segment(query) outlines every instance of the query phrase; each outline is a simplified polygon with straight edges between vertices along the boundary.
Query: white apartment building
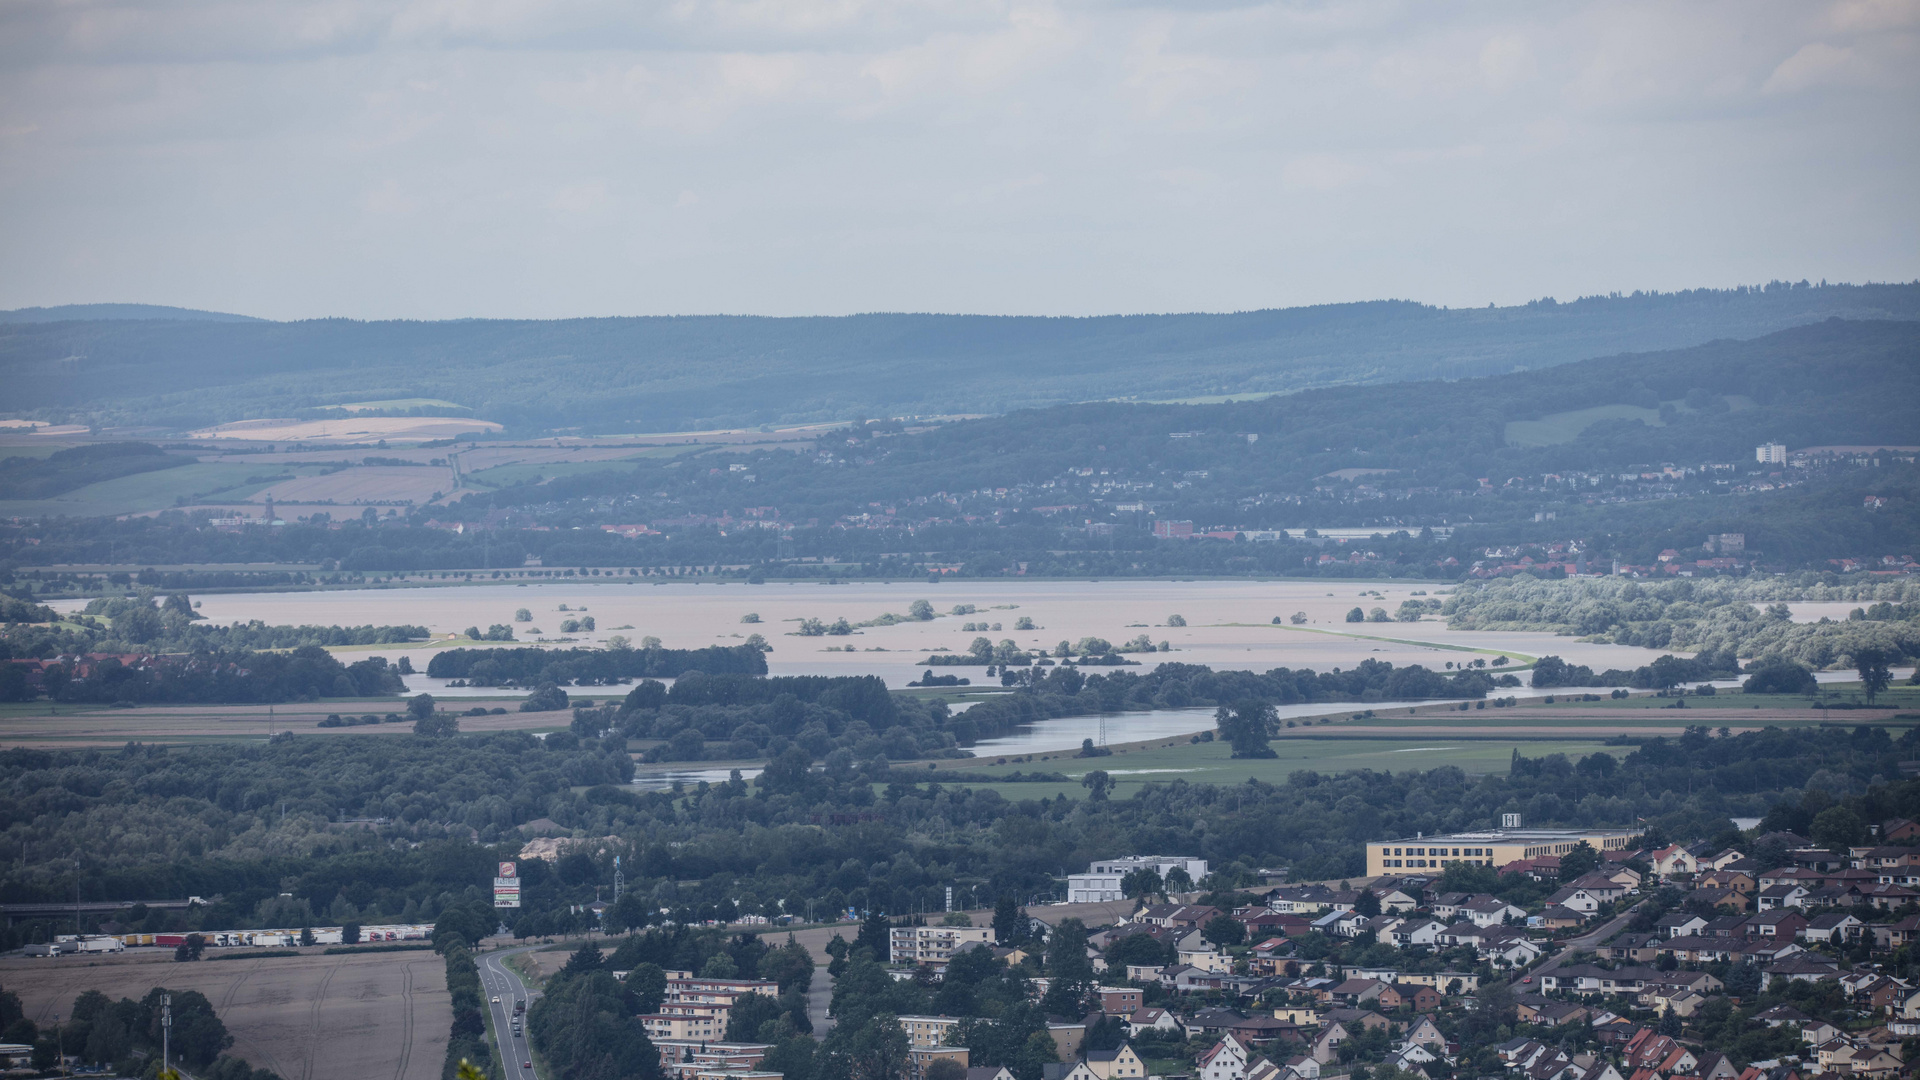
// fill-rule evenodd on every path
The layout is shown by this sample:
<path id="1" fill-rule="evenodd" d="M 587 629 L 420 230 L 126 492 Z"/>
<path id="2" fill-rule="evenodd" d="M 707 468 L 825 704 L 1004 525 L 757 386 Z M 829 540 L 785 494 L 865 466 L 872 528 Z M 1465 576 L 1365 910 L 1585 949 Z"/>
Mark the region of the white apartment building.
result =
<path id="1" fill-rule="evenodd" d="M 1179 866 L 1196 885 L 1208 873 L 1205 859 L 1159 856 L 1139 856 L 1097 861 L 1091 864 L 1087 873 L 1069 875 L 1067 903 L 1088 903 L 1124 900 L 1121 882 L 1127 874 L 1142 868 L 1151 868 L 1164 878 L 1169 870 Z"/>
<path id="2" fill-rule="evenodd" d="M 963 945 L 977 943 L 992 944 L 992 930 L 988 927 L 930 926 L 893 927 L 889 933 L 891 961 L 896 964 L 945 964 L 956 950 Z"/>
<path id="3" fill-rule="evenodd" d="M 945 1045 L 948 1034 L 961 1023 L 961 1018 L 945 1016 L 905 1015 L 898 1017 L 898 1022 L 907 1035 L 911 1048 L 924 1049 Z"/>

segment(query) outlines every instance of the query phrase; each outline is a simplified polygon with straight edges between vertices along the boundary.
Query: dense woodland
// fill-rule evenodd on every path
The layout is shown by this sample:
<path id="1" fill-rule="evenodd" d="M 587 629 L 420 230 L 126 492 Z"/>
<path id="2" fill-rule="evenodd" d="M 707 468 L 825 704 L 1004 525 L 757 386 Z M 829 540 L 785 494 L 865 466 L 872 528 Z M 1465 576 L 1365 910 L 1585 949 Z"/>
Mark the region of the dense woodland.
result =
<path id="1" fill-rule="evenodd" d="M 17 322 L 0 319 L 0 371 L 12 409 L 49 419 L 190 429 L 227 420 L 292 415 L 338 403 L 421 398 L 445 399 L 521 434 L 679 430 L 870 415 L 985 413 L 1099 397 L 1163 399 L 1222 393 L 1281 392 L 1334 384 L 1464 377 L 1759 334 L 1827 319 L 1909 319 L 1920 315 L 1920 286 L 1815 286 L 1779 282 L 1766 287 L 1541 301 L 1510 308 L 1448 310 L 1398 300 L 1240 313 L 1054 318 L 885 314 L 830 318 L 680 317 L 536 321 L 364 322 L 336 319 L 289 323 L 168 318 Z M 964 377 L 921 378 L 925 371 L 965 372 Z"/>
<path id="2" fill-rule="evenodd" d="M 809 769 L 806 751 L 790 747 L 754 783 L 736 780 L 678 793 L 632 791 L 624 740 L 522 735 L 300 737 L 284 734 L 268 745 L 0 754 L 0 821 L 8 848 L 25 854 L 0 872 L 0 896 L 8 900 L 93 899 L 220 898 L 188 915 L 151 910 L 134 922 L 137 929 L 311 925 L 434 919 L 447 908 L 485 900 L 495 860 L 514 856 L 528 827 L 617 840 L 557 860 L 524 862 L 520 934 L 552 933 L 577 925 L 566 905 L 586 903 L 611 881 L 613 855 L 623 855 L 630 888 L 616 924 L 654 922 L 663 907 L 684 921 L 747 910 L 770 914 L 855 907 L 893 914 L 940 908 L 948 884 L 964 907 L 1053 895 L 1057 875 L 1112 850 L 1188 851 L 1209 859 L 1228 883 L 1260 866 L 1290 865 L 1303 881 L 1361 873 L 1366 839 L 1481 826 L 1510 811 L 1542 824 L 1610 825 L 1643 819 L 1677 836 L 1718 833 L 1729 815 L 1759 816 L 1807 786 L 1856 801 L 1915 753 L 1915 736 L 1865 728 L 1794 730 L 1622 742 L 1620 757 L 1521 759 L 1510 774 L 1472 777 L 1454 769 L 1399 773 L 1293 774 L 1284 785 L 1151 784 L 1131 799 L 1021 800 L 1017 784 L 932 783 L 875 759 L 829 753 L 822 768 Z M 49 928 L 24 923 L 8 931 L 17 943 Z M 1910 811 L 1875 805 L 1873 821 Z M 76 883 L 70 852 L 85 852 Z"/>

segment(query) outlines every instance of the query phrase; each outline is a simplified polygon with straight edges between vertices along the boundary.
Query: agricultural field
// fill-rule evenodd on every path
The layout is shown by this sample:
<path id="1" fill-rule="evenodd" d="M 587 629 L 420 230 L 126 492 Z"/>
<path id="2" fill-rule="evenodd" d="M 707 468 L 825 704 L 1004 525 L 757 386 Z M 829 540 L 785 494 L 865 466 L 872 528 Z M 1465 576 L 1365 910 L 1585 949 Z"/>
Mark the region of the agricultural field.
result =
<path id="1" fill-rule="evenodd" d="M 287 472 L 314 471 L 311 467 L 291 466 L 269 459 L 232 463 L 198 463 L 115 478 L 88 485 L 50 499 L 0 501 L 0 517 L 51 515 L 113 515 L 151 512 L 211 499 L 232 503 L 245 500 L 286 479 Z"/>
<path id="2" fill-rule="evenodd" d="M 1179 779 L 1192 783 L 1233 784 L 1253 779 L 1280 784 L 1293 772 L 1307 770 L 1329 773 L 1365 769 L 1397 772 L 1451 766 L 1473 773 L 1505 772 L 1515 748 L 1528 757 L 1560 752 L 1575 758 L 1598 752 L 1626 753 L 1630 748 L 1606 747 L 1600 738 L 1558 738 L 1518 734 L 1490 737 L 1475 733 L 1449 737 L 1439 730 L 1422 735 L 1394 738 L 1322 734 L 1319 728 L 1311 735 L 1284 736 L 1274 740 L 1275 759 L 1233 759 L 1225 742 L 1157 742 L 1152 747 L 1118 750 L 1108 757 L 1078 758 L 1067 752 L 1032 755 L 1032 761 L 1008 759 L 1008 764 L 938 772 L 942 783 L 966 783 L 970 777 L 1038 772 L 1066 774 L 1068 782 L 994 783 L 990 789 L 1013 801 L 1065 795 L 1079 800 L 1087 795 L 1080 779 L 1095 769 L 1105 771 L 1115 782 L 1111 798 L 1127 798 L 1150 781 L 1164 783 Z"/>
<path id="3" fill-rule="evenodd" d="M 1505 440 L 1509 446 L 1534 447 L 1571 443 L 1589 426 L 1603 420 L 1640 420 L 1652 427 L 1665 427 L 1665 422 L 1657 409 L 1625 404 L 1611 404 L 1550 414 L 1536 420 L 1509 421 L 1505 426 Z M 1738 412 L 1756 406 L 1752 398 L 1742 395 L 1725 395 L 1724 399 L 1730 411 Z M 1662 402 L 1684 413 L 1694 411 L 1680 401 Z"/>
<path id="4" fill-rule="evenodd" d="M 455 489 L 457 481 L 453 469 L 443 466 L 406 466 L 362 465 L 336 472 L 287 480 L 255 493 L 252 502 L 270 498 L 277 502 L 307 504 L 332 503 L 347 506 L 366 504 L 426 503 Z"/>
<path id="5" fill-rule="evenodd" d="M 1362 769 L 1405 771 L 1451 766 L 1473 773 L 1505 772 L 1514 750 L 1531 758 L 1559 752 L 1575 759 L 1590 753 L 1626 754 L 1634 747 L 1606 743 L 1615 738 L 1677 737 L 1692 725 L 1743 731 L 1771 726 L 1790 727 L 1877 725 L 1899 731 L 1920 721 L 1920 688 L 1896 687 L 1881 697 L 1882 709 L 1822 710 L 1803 697 L 1722 693 L 1711 698 L 1666 699 L 1647 695 L 1596 702 L 1526 702 L 1514 707 L 1459 710 L 1457 705 L 1430 705 L 1367 716 L 1364 706 L 1326 706 L 1327 717 L 1281 729 L 1272 742 L 1275 759 L 1232 759 L 1226 743 L 1165 739 L 1115 746 L 1112 756 L 1082 759 L 1070 750 L 939 764 L 941 782 L 965 783 L 969 777 L 1039 771 L 1065 773 L 1071 782 L 996 784 L 992 788 L 1010 799 L 1085 795 L 1080 781 L 1090 770 L 1105 770 L 1116 782 L 1115 797 L 1126 797 L 1148 782 L 1182 779 L 1195 783 L 1279 782 L 1295 770 L 1310 769 L 1326 773 Z M 1834 701 L 1856 695 L 1857 684 L 1832 684 Z M 1669 707 L 1686 699 L 1686 709 Z"/>
<path id="6" fill-rule="evenodd" d="M 501 430 L 501 425 L 494 422 L 458 417 L 356 417 L 303 421 L 291 419 L 271 419 L 240 421 L 188 433 L 194 439 L 243 439 L 251 441 L 318 443 L 360 443 L 377 440 L 418 442 L 450 438 L 463 433 Z"/>
<path id="7" fill-rule="evenodd" d="M 478 472 L 511 465 L 600 463 L 633 460 L 650 457 L 673 457 L 701 447 L 694 446 L 648 446 L 631 444 L 613 445 L 520 445 L 491 443 L 472 446 L 458 452 L 461 467 L 468 472 Z"/>
<path id="8" fill-rule="evenodd" d="M 274 733 L 291 731 L 300 736 L 334 737 L 356 735 L 411 737 L 412 721 L 324 728 L 317 726 L 326 716 L 405 715 L 405 702 L 399 698 L 341 699 L 274 705 L 161 705 L 130 708 L 58 705 L 45 701 L 0 704 L 0 748 L 29 747 L 43 749 L 111 748 L 134 742 L 180 745 L 208 742 L 263 741 Z M 459 718 L 462 732 L 521 730 L 541 732 L 565 728 L 572 718 L 569 711 L 520 713 L 517 698 L 447 698 L 441 706 L 455 712 L 477 706 L 506 708 L 506 714 Z"/>
<path id="9" fill-rule="evenodd" d="M 399 1080 L 436 1080 L 441 1074 L 452 1018 L 442 958 L 428 950 L 327 956 L 315 948 L 298 956 L 175 963 L 170 950 L 145 948 L 114 955 L 51 958 L 0 957 L 0 984 L 19 995 L 27 1017 L 46 1027 L 55 1013 L 64 1015 L 81 992 L 98 989 L 112 999 L 143 997 L 153 987 L 204 993 L 235 1040 L 229 1053 L 290 1080 L 320 1080 L 347 1076 Z"/>
<path id="10" fill-rule="evenodd" d="M 440 399 L 415 397 L 341 404 L 326 407 L 352 412 L 409 409 L 416 408 L 438 408 L 463 409 L 467 406 Z"/>

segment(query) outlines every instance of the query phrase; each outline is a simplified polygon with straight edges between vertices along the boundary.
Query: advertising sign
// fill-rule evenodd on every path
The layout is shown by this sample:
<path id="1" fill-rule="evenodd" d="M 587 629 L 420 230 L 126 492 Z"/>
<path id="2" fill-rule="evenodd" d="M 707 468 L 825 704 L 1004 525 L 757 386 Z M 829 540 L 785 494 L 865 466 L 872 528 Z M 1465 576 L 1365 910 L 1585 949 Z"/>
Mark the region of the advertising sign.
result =
<path id="1" fill-rule="evenodd" d="M 517 864 L 513 862 L 499 862 L 498 867 L 498 875 L 494 880 L 494 907 L 499 908 L 519 908 L 520 904 L 520 883 L 517 876 Z"/>

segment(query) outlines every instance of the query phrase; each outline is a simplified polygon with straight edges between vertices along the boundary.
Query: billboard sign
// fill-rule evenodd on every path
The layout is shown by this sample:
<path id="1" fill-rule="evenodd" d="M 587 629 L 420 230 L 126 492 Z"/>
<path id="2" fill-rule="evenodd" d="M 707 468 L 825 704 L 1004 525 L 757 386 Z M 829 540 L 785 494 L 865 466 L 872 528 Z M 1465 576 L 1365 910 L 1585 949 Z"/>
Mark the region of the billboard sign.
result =
<path id="1" fill-rule="evenodd" d="M 520 908 L 520 882 L 517 876 L 517 864 L 508 860 L 498 863 L 498 873 L 494 881 L 494 907 L 499 908 Z"/>

